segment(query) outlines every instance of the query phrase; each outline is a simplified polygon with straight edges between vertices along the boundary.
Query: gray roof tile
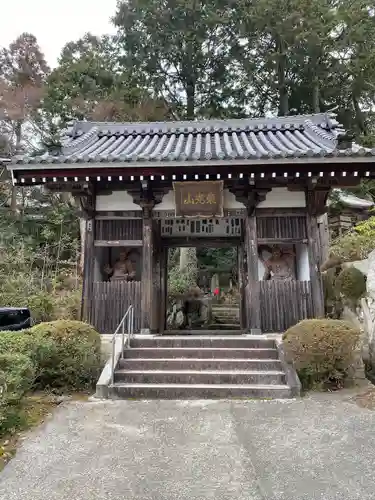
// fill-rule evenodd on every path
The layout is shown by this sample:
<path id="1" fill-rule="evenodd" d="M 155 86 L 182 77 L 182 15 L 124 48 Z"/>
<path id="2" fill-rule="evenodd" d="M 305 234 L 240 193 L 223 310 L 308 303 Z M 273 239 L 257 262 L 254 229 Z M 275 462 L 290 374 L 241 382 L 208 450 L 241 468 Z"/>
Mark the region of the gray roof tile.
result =
<path id="1" fill-rule="evenodd" d="M 225 120 L 213 120 L 182 122 L 129 123 L 93 122 L 77 121 L 69 126 L 60 156 L 16 157 L 11 162 L 18 164 L 78 163 L 147 162 L 156 164 L 161 162 L 208 161 L 235 160 L 333 156 L 375 156 L 375 150 L 365 150 L 361 148 L 346 150 L 337 150 L 337 136 L 342 130 L 334 118 L 326 114 L 308 115 L 268 118 Z"/>

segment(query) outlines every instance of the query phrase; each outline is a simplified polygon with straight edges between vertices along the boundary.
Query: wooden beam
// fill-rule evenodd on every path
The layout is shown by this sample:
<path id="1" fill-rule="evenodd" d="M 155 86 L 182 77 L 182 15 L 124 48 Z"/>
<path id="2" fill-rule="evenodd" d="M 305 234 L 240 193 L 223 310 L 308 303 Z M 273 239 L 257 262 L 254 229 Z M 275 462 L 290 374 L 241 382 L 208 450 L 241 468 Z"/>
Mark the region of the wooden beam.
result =
<path id="1" fill-rule="evenodd" d="M 263 245 L 275 245 L 286 244 L 290 245 L 295 244 L 304 244 L 308 243 L 308 239 L 304 238 L 305 239 L 297 238 L 258 238 L 258 245 L 262 244 Z"/>
<path id="2" fill-rule="evenodd" d="M 162 246 L 170 248 L 177 247 L 186 247 L 209 248 L 231 248 L 240 244 L 240 238 L 236 237 L 170 237 L 162 238 L 161 241 Z"/>
<path id="3" fill-rule="evenodd" d="M 252 214 L 259 203 L 265 200 L 268 192 L 272 189 L 270 186 L 259 188 L 253 184 L 249 184 L 248 180 L 244 181 L 235 183 L 229 187 L 229 191 L 234 195 L 237 201 L 244 204 L 247 209 L 248 214 Z"/>
<path id="4" fill-rule="evenodd" d="M 142 247 L 143 245 L 143 241 L 141 240 L 107 240 L 109 241 L 103 240 L 95 240 L 94 242 L 94 246 L 97 247 L 122 247 L 126 248 L 131 247 Z"/>
<path id="5" fill-rule="evenodd" d="M 317 185 L 314 187 L 309 186 L 306 190 L 306 204 L 307 212 L 314 215 L 320 215 L 324 214 L 327 210 L 327 206 L 326 206 L 329 193 L 331 188 L 328 186 Z"/>
<path id="6" fill-rule="evenodd" d="M 303 215 L 307 212 L 305 207 L 298 207 L 290 208 L 257 208 L 256 211 L 257 218 L 275 216 L 275 217 L 286 216 L 290 216 L 290 217 Z"/>

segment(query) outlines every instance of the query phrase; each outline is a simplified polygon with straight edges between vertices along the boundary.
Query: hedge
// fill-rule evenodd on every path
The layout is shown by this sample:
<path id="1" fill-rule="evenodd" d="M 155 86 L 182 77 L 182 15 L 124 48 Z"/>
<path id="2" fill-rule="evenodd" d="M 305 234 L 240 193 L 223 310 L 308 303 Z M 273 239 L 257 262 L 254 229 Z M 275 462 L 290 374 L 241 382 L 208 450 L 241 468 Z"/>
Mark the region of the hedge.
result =
<path id="1" fill-rule="evenodd" d="M 41 323 L 29 329 L 18 333 L 12 332 L 1 332 L 0 337 L 0 353 L 18 353 L 26 355 L 31 361 L 35 369 L 34 389 L 56 389 L 77 390 L 88 389 L 94 386 L 99 376 L 102 364 L 100 335 L 90 325 L 77 321 L 59 320 L 46 323 Z"/>
<path id="2" fill-rule="evenodd" d="M 302 321 L 286 331 L 283 337 L 283 343 L 287 361 L 293 364 L 297 371 L 304 389 L 315 387 L 342 387 L 346 379 L 350 378 L 355 356 L 355 352 L 359 339 L 360 332 L 349 323 L 344 321 L 327 319 L 313 319 Z"/>
<path id="3" fill-rule="evenodd" d="M 35 377 L 35 368 L 29 357 L 23 354 L 10 352 L 0 354 L 0 436 L 20 426 L 23 417 L 20 411 L 20 404 L 24 395 L 32 388 Z"/>
<path id="4" fill-rule="evenodd" d="M 43 357 L 41 351 L 38 352 L 39 372 L 38 386 L 44 387 L 74 389 L 78 390 L 90 388 L 95 384 L 99 376 L 102 364 L 100 335 L 90 325 L 77 321 L 59 320 L 56 321 L 38 324 L 26 332 L 30 337 L 38 339 L 38 346 L 47 346 L 47 342 L 51 344 L 48 356 Z"/>

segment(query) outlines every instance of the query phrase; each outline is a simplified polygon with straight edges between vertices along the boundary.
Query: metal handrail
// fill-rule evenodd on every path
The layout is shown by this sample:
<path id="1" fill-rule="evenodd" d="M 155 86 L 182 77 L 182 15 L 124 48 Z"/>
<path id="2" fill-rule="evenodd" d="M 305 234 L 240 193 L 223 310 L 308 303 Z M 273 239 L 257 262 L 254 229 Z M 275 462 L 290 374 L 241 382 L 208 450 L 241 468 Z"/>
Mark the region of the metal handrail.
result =
<path id="1" fill-rule="evenodd" d="M 121 328 L 121 343 L 122 347 L 121 354 L 121 358 L 125 357 L 124 356 L 125 340 L 125 322 L 127 319 L 127 348 L 130 348 L 130 343 L 131 337 L 134 333 L 134 309 L 133 305 L 130 305 L 116 329 L 112 337 L 112 355 L 111 378 L 111 383 L 114 384 L 115 360 L 115 350 L 116 340 Z"/>

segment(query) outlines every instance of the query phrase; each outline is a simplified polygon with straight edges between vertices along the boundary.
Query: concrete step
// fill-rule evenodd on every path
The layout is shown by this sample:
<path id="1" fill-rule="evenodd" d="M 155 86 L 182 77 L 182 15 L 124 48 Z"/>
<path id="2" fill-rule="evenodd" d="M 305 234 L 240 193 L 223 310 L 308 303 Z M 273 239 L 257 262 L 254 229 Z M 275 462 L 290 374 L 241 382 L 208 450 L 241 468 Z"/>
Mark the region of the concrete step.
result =
<path id="1" fill-rule="evenodd" d="M 291 398 L 291 393 L 290 388 L 286 385 L 259 385 L 249 384 L 243 385 L 221 384 L 148 384 L 126 383 L 117 383 L 109 388 L 110 397 L 121 399 L 276 399 Z"/>
<path id="2" fill-rule="evenodd" d="M 204 384 L 242 384 L 281 385 L 285 383 L 285 374 L 281 371 L 228 371 L 220 370 L 212 371 L 174 370 L 140 370 L 138 371 L 134 370 L 120 369 L 115 371 L 115 383 L 120 382 L 144 384 L 196 384 L 200 385 Z"/>
<path id="3" fill-rule="evenodd" d="M 178 348 L 168 347 L 141 347 L 135 348 L 125 349 L 124 354 L 125 358 L 134 358 L 171 359 L 180 358 L 221 359 L 225 358 L 234 359 L 278 359 L 278 352 L 276 348 L 230 348 L 226 347 L 222 348 L 200 347 L 182 347 Z"/>
<path id="4" fill-rule="evenodd" d="M 222 322 L 217 318 L 215 319 L 219 322 L 211 324 L 207 327 L 213 331 L 221 331 L 230 329 L 233 333 L 238 334 L 241 329 L 240 323 L 226 323 L 227 319 L 224 319 L 226 320 Z"/>
<path id="5" fill-rule="evenodd" d="M 239 314 L 239 308 L 211 308 L 212 314 L 224 316 L 226 315 L 230 316 L 234 316 Z"/>
<path id="6" fill-rule="evenodd" d="M 250 336 L 234 336 L 230 337 L 220 336 L 211 337 L 199 336 L 164 336 L 146 337 L 140 337 L 132 339 L 131 344 L 132 347 L 153 347 L 157 348 L 162 347 L 181 348 L 179 347 L 202 348 L 206 347 L 211 348 L 275 348 L 275 340 L 260 337 Z"/>
<path id="7" fill-rule="evenodd" d="M 239 307 L 228 308 L 218 307 L 212 307 L 212 311 L 214 314 L 223 315 L 238 315 L 239 313 Z"/>
<path id="8" fill-rule="evenodd" d="M 213 311 L 219 310 L 217 311 L 228 311 L 230 312 L 235 311 L 239 311 L 239 305 L 237 304 L 229 304 L 231 305 L 225 304 L 215 304 L 211 306 Z"/>
<path id="9" fill-rule="evenodd" d="M 216 319 L 216 320 L 220 319 L 220 320 L 229 324 L 230 323 L 234 323 L 238 321 L 240 316 L 238 315 L 240 314 L 217 314 L 213 313 L 211 317 Z"/>
<path id="10" fill-rule="evenodd" d="M 242 371 L 246 370 L 255 371 L 282 371 L 280 360 L 272 359 L 240 359 L 218 358 L 214 359 L 190 358 L 162 358 L 158 359 L 152 358 L 145 359 L 139 358 L 126 358 L 119 360 L 118 368 L 129 371 L 134 370 L 138 371 L 147 370 L 167 370 L 171 371 L 181 369 L 186 370 L 201 371 L 205 370 Z"/>
<path id="11" fill-rule="evenodd" d="M 241 329 L 239 324 L 231 325 L 225 325 L 223 324 L 219 325 L 213 324 L 204 329 L 197 329 L 173 330 L 167 330 L 163 336 L 215 336 L 239 336 L 241 333 Z"/>

